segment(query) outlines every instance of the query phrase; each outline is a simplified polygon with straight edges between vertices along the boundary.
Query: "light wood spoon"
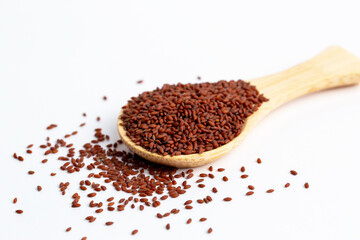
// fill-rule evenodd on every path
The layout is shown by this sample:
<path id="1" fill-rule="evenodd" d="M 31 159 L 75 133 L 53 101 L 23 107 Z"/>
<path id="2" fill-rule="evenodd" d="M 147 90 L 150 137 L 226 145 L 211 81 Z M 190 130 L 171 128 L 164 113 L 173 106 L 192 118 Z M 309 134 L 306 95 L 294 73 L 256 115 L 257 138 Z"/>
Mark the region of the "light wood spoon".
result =
<path id="1" fill-rule="evenodd" d="M 218 148 L 198 154 L 171 156 L 164 156 L 148 151 L 132 142 L 127 136 L 121 120 L 122 110 L 118 118 L 118 130 L 121 138 L 128 148 L 135 153 L 148 160 L 157 163 L 181 168 L 202 166 L 217 159 L 230 151 L 241 143 L 251 129 L 266 115 L 281 105 L 291 100 L 306 94 L 330 88 L 338 87 L 360 83 L 360 59 L 338 46 L 334 46 L 328 48 L 313 58 L 307 61 L 282 72 L 259 78 L 249 81 L 270 100 L 262 104 L 258 111 L 257 111 L 247 119 L 246 125 L 240 135 L 235 138 L 230 142 Z"/>

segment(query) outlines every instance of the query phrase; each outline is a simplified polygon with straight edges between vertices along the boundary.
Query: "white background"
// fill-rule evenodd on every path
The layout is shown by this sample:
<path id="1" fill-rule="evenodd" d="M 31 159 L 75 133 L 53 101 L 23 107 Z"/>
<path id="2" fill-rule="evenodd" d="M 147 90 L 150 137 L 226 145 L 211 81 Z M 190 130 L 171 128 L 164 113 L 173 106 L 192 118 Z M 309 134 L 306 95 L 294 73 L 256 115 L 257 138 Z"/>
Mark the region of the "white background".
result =
<path id="1" fill-rule="evenodd" d="M 166 201 L 157 209 L 135 210 L 105 213 L 98 216 L 96 222 L 90 224 L 83 220 L 87 215 L 95 215 L 89 207 L 70 209 L 70 193 L 78 190 L 76 183 L 89 172 L 85 170 L 79 175 L 69 175 L 58 171 L 60 163 L 54 160 L 44 165 L 39 162 L 44 158 L 36 147 L 30 157 L 23 152 L 30 142 L 38 146 L 48 134 L 53 140 L 76 129 L 84 121 L 88 123 L 73 140 L 77 144 L 83 144 L 93 133 L 94 127 L 102 127 L 114 140 L 118 138 L 116 127 L 117 114 L 126 100 L 146 90 L 151 90 L 165 83 L 198 82 L 197 75 L 205 81 L 216 81 L 222 79 L 249 79 L 280 71 L 311 57 L 330 45 L 340 45 L 360 57 L 359 1 L 186 1 L 161 1 L 25 0 L 0 0 L 0 168 L 0 240 L 79 239 L 85 235 L 90 239 L 348 239 L 360 239 L 360 161 L 359 156 L 360 90 L 358 86 L 326 91 L 303 97 L 281 107 L 261 122 L 238 148 L 213 164 L 214 167 L 225 167 L 226 171 L 215 179 L 205 181 L 208 187 L 217 186 L 220 190 L 210 205 L 194 205 L 194 211 L 183 210 L 183 201 L 208 195 L 209 189 L 199 191 L 195 186 L 179 199 Z M 182 210 L 179 214 L 161 220 L 154 217 L 155 213 L 167 211 L 175 207 Z M 71 181 L 67 196 L 61 196 L 57 187 L 60 181 Z M 247 184 L 256 185 L 256 195 L 244 197 Z M 250 176 L 247 180 L 241 180 L 239 170 L 244 164 Z M 25 162 L 15 161 L 11 156 L 14 151 L 26 157 Z M 108 191 L 99 200 L 113 195 L 120 199 L 125 195 Z M 44 127 L 54 122 L 60 126 L 49 133 Z M 234 198 L 229 204 L 220 200 L 228 195 Z M 295 177 L 287 173 L 292 168 L 300 174 Z M 104 227 L 104 221 L 115 221 L 112 227 Z M 226 184 L 219 179 L 225 174 L 230 178 Z M 136 228 L 140 230 L 137 236 L 131 236 L 130 232 Z M 274 194 L 265 194 L 267 188 L 275 188 Z M 262 166 L 255 163 L 257 156 L 263 159 Z M 302 186 L 307 180 L 311 185 L 307 191 Z M 24 214 L 18 215 L 13 212 L 17 209 L 24 209 Z M 207 217 L 209 221 L 198 223 L 199 217 Z M 194 218 L 191 225 L 184 224 L 189 217 Z M 167 232 L 164 227 L 169 222 L 173 228 Z M 39 193 L 35 189 L 40 183 L 44 190 Z M 27 175 L 27 170 L 36 170 L 36 175 Z M 210 236 L 206 232 L 210 226 L 215 230 Z M 205 166 L 195 170 L 196 174 L 205 171 Z M 292 182 L 289 189 L 282 188 L 286 182 Z M 19 197 L 19 202 L 13 206 L 12 198 Z M 48 175 L 53 171 L 59 172 L 55 178 Z M 94 120 L 99 114 L 103 120 L 99 123 Z M 64 231 L 69 225 L 74 229 L 68 233 Z M 135 83 L 140 79 L 145 80 L 141 86 Z M 85 120 L 81 115 L 84 111 L 89 115 Z M 110 99 L 106 102 L 102 101 L 104 94 Z"/>

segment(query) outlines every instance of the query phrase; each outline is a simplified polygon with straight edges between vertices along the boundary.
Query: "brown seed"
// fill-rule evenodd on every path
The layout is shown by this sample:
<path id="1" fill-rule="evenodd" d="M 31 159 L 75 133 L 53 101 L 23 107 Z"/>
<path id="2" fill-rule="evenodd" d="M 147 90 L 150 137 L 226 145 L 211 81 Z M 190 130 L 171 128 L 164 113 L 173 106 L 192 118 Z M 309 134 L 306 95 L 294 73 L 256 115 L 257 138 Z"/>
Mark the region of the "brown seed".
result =
<path id="1" fill-rule="evenodd" d="M 222 200 L 226 201 L 231 201 L 233 199 L 231 197 L 227 197 Z"/>
<path id="2" fill-rule="evenodd" d="M 16 210 L 17 215 L 18 214 L 22 214 L 23 212 L 23 210 L 22 210 L 18 209 L 20 210 Z"/>
<path id="3" fill-rule="evenodd" d="M 24 161 L 24 158 L 22 156 L 18 156 L 18 160 L 20 161 Z"/>
<path id="4" fill-rule="evenodd" d="M 290 185 L 290 183 L 287 183 L 283 186 L 286 188 L 288 188 Z"/>
<path id="5" fill-rule="evenodd" d="M 295 170 L 291 170 L 290 173 L 295 176 L 298 174 Z"/>
<path id="6" fill-rule="evenodd" d="M 228 180 L 229 179 L 225 176 L 221 179 L 223 179 L 223 181 L 227 182 Z"/>
<path id="7" fill-rule="evenodd" d="M 103 212 L 103 209 L 100 208 L 100 209 L 95 210 L 96 213 L 100 213 Z"/>
<path id="8" fill-rule="evenodd" d="M 54 176 L 56 175 L 56 173 L 52 173 L 49 175 Z"/>
<path id="9" fill-rule="evenodd" d="M 42 190 L 42 188 L 39 184 L 37 187 L 37 191 L 41 192 L 40 191 Z"/>
<path id="10" fill-rule="evenodd" d="M 40 162 L 45 163 L 49 160 L 45 159 Z"/>
<path id="11" fill-rule="evenodd" d="M 274 192 L 274 189 L 269 189 L 265 192 L 270 193 Z"/>
<path id="12" fill-rule="evenodd" d="M 169 223 L 166 225 L 166 229 L 169 230 L 170 230 L 170 224 Z"/>
<path id="13" fill-rule="evenodd" d="M 55 124 L 51 124 L 45 129 L 50 130 L 57 127 L 57 125 Z"/>
<path id="14" fill-rule="evenodd" d="M 32 171 L 28 171 L 29 176 L 30 175 L 32 175 L 36 172 Z"/>
<path id="15" fill-rule="evenodd" d="M 206 186 L 203 184 L 198 184 L 199 189 L 200 188 L 204 188 Z"/>
<path id="16" fill-rule="evenodd" d="M 253 190 L 255 189 L 255 187 L 251 185 L 248 185 L 248 189 Z"/>
<path id="17" fill-rule="evenodd" d="M 16 204 L 17 203 L 17 199 L 16 196 L 13 200 L 13 204 Z"/>
<path id="18" fill-rule="evenodd" d="M 200 218 L 200 220 L 198 221 L 203 222 L 207 220 L 207 218 L 206 218 Z"/>
<path id="19" fill-rule="evenodd" d="M 247 174 L 243 174 L 242 176 L 241 174 L 241 178 L 245 179 L 246 178 L 249 176 Z"/>
<path id="20" fill-rule="evenodd" d="M 158 212 L 156 216 L 159 218 L 163 218 L 163 215 L 159 213 Z"/>
<path id="21" fill-rule="evenodd" d="M 210 166 L 208 169 L 210 172 L 213 171 L 213 166 Z"/>
<path id="22" fill-rule="evenodd" d="M 191 220 L 193 219 L 189 218 L 186 223 L 189 224 L 193 221 Z"/>
<path id="23" fill-rule="evenodd" d="M 73 228 L 69 227 L 66 229 L 66 232 L 72 231 L 70 230 Z"/>
<path id="24" fill-rule="evenodd" d="M 208 234 L 212 233 L 213 229 L 211 228 L 209 228 L 207 232 Z"/>
<path id="25" fill-rule="evenodd" d="M 139 84 L 143 83 L 143 80 L 139 80 L 138 79 L 137 84 Z"/>
<path id="26" fill-rule="evenodd" d="M 97 117 L 96 120 L 99 121 L 102 119 L 99 117 Z"/>
<path id="27" fill-rule="evenodd" d="M 87 240 L 87 237 L 83 237 L 83 238 L 80 239 L 82 240 Z"/>
<path id="28" fill-rule="evenodd" d="M 105 223 L 107 226 L 113 225 L 113 222 L 111 221 L 109 221 Z"/>
<path id="29" fill-rule="evenodd" d="M 194 208 L 192 206 L 188 205 L 186 205 L 185 208 L 186 209 L 190 210 L 190 209 Z"/>
<path id="30" fill-rule="evenodd" d="M 218 172 L 222 172 L 225 171 L 225 168 L 218 168 L 217 170 Z"/>
<path id="31" fill-rule="evenodd" d="M 107 100 L 107 96 L 104 96 L 103 99 L 105 102 Z"/>
<path id="32" fill-rule="evenodd" d="M 262 162 L 262 161 L 259 157 L 257 160 L 258 165 L 259 164 L 263 163 Z"/>
<path id="33" fill-rule="evenodd" d="M 192 203 L 192 200 L 187 200 L 184 204 L 184 205 L 188 205 Z"/>
<path id="34" fill-rule="evenodd" d="M 218 192 L 217 188 L 213 187 L 212 190 L 213 193 L 217 193 Z"/>
<path id="35" fill-rule="evenodd" d="M 138 232 L 138 230 L 136 229 L 132 231 L 132 235 L 136 235 Z"/>
<path id="36" fill-rule="evenodd" d="M 33 153 L 32 152 L 32 150 L 28 149 L 26 152 L 29 154 Z"/>
<path id="37" fill-rule="evenodd" d="M 249 196 L 254 194 L 254 192 L 252 191 L 248 191 L 246 194 L 246 196 Z"/>
<path id="38" fill-rule="evenodd" d="M 87 195 L 89 198 L 97 196 L 96 195 L 96 193 L 90 193 Z"/>
<path id="39" fill-rule="evenodd" d="M 304 186 L 307 190 L 309 187 L 309 183 L 307 181 L 304 185 Z"/>
<path id="40" fill-rule="evenodd" d="M 240 169 L 241 172 L 245 172 L 245 167 L 243 165 Z"/>

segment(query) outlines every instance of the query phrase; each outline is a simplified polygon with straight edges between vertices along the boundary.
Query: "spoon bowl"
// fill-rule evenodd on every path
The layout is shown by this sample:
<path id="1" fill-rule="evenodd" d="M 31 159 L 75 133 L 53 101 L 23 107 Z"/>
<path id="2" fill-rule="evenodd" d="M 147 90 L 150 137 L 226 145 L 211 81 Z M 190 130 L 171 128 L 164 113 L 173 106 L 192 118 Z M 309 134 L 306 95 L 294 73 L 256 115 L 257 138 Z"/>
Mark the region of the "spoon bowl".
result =
<path id="1" fill-rule="evenodd" d="M 164 156 L 156 153 L 153 153 L 134 143 L 126 134 L 126 130 L 121 119 L 122 113 L 122 109 L 118 118 L 118 131 L 125 145 L 132 151 L 145 159 L 157 163 L 182 168 L 195 167 L 204 165 L 212 162 L 230 151 L 241 143 L 253 127 L 264 117 L 269 113 L 281 105 L 298 97 L 314 92 L 332 88 L 356 84 L 360 83 L 360 59 L 338 46 L 334 46 L 328 48 L 316 56 L 309 60 L 293 67 L 282 72 L 259 78 L 250 80 L 251 85 L 255 85 L 259 92 L 264 94 L 270 101 L 264 103 L 257 111 L 247 118 L 243 131 L 236 137 L 228 143 L 215 149 L 198 154 L 181 155 L 173 156 L 168 155 Z"/>

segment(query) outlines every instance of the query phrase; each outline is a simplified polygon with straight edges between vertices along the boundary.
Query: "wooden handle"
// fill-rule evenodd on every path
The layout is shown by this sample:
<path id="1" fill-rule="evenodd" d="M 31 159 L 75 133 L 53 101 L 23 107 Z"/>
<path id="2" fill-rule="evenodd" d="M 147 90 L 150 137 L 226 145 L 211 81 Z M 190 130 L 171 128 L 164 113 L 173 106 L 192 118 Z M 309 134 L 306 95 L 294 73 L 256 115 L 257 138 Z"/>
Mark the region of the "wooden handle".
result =
<path id="1" fill-rule="evenodd" d="M 334 46 L 328 48 L 313 58 L 307 61 L 282 72 L 249 81 L 262 93 L 271 100 L 266 103 L 260 108 L 256 117 L 259 121 L 264 116 L 281 105 L 291 100 L 306 94 L 330 88 L 338 87 L 360 83 L 360 59 L 338 46 Z"/>

